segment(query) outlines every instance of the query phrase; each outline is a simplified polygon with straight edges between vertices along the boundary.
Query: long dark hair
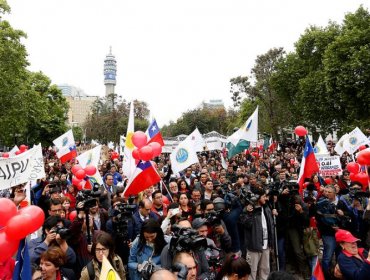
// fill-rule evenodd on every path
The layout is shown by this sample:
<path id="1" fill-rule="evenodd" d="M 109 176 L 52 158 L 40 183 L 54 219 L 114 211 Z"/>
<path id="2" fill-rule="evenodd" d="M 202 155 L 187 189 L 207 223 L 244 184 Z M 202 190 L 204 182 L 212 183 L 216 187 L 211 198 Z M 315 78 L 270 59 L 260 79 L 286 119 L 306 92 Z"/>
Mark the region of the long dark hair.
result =
<path id="1" fill-rule="evenodd" d="M 165 241 L 163 232 L 159 224 L 156 220 L 152 219 L 145 220 L 142 226 L 139 238 L 139 243 L 138 250 L 141 251 L 143 250 L 145 245 L 146 245 L 146 240 L 144 236 L 144 232 L 147 233 L 156 233 L 156 237 L 154 240 L 154 254 L 152 255 L 160 255 L 164 246 L 166 245 L 166 241 Z"/>
<path id="2" fill-rule="evenodd" d="M 217 275 L 215 279 L 216 280 L 220 280 L 225 276 L 235 274 L 237 274 L 239 279 L 247 275 L 251 275 L 251 269 L 249 265 L 245 259 L 233 253 L 227 255 L 219 273 Z"/>

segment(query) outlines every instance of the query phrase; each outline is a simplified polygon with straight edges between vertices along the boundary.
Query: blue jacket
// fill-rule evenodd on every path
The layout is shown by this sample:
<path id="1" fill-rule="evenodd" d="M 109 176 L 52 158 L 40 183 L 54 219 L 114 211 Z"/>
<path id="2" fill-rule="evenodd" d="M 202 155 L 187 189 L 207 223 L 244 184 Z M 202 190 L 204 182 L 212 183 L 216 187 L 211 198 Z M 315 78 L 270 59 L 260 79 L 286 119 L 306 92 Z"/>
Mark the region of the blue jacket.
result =
<path id="1" fill-rule="evenodd" d="M 134 240 L 140 233 L 141 228 L 144 221 L 141 218 L 139 212 L 139 210 L 136 210 L 132 217 L 132 223 L 128 225 L 129 229 L 128 230 L 129 234 L 132 234 L 132 236 L 129 236 L 131 240 Z M 158 221 L 158 216 L 155 214 L 151 212 L 149 214 L 149 218 L 153 219 L 157 221 Z M 129 227 L 131 226 L 132 228 Z"/>
<path id="2" fill-rule="evenodd" d="M 145 245 L 144 245 L 143 249 L 139 251 L 139 237 L 137 237 L 134 241 L 130 250 L 130 253 L 128 261 L 128 268 L 130 279 L 131 280 L 141 280 L 141 276 L 139 272 L 137 270 L 138 264 L 142 264 L 144 261 L 148 261 L 151 256 L 152 258 L 152 262 L 156 265 L 160 265 L 160 255 L 154 256 L 152 256 L 153 252 L 153 248 L 149 246 Z"/>
<path id="3" fill-rule="evenodd" d="M 361 260 L 343 251 L 339 254 L 337 261 L 342 274 L 346 280 L 363 280 L 370 279 L 370 262 L 367 261 L 368 251 L 364 251 L 361 247 L 359 250 L 359 254 L 363 260 Z"/>

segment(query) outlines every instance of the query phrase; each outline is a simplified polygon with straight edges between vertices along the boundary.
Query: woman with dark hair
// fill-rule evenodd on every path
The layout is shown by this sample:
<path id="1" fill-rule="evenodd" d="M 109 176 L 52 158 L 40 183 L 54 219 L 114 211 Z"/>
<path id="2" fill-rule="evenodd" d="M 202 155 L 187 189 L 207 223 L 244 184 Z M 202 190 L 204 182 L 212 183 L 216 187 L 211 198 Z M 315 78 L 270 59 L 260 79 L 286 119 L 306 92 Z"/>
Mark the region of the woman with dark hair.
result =
<path id="1" fill-rule="evenodd" d="M 189 197 L 187 193 L 180 193 L 179 198 L 179 205 L 182 212 L 182 217 L 185 217 L 191 221 L 192 221 L 193 217 L 193 210 L 190 204 L 190 202 Z"/>
<path id="2" fill-rule="evenodd" d="M 179 189 L 179 193 L 184 193 L 189 194 L 190 192 L 190 190 L 188 185 L 186 181 L 182 179 L 181 178 L 178 182 Z"/>
<path id="3" fill-rule="evenodd" d="M 251 269 L 249 265 L 245 259 L 241 257 L 240 257 L 236 254 L 228 254 L 226 257 L 221 269 L 217 275 L 215 279 L 218 280 L 247 280 L 249 276 L 251 273 Z"/>
<path id="4" fill-rule="evenodd" d="M 96 237 L 93 243 L 91 250 L 93 254 L 93 260 L 86 265 L 82 270 L 80 280 L 99 279 L 102 266 L 103 258 L 105 256 L 113 267 L 121 279 L 125 279 L 125 273 L 123 263 L 120 257 L 114 253 L 114 243 L 112 238 L 107 232 L 101 231 Z"/>
<path id="5" fill-rule="evenodd" d="M 149 219 L 144 222 L 142 226 L 140 234 L 133 242 L 131 247 L 130 252 L 128 263 L 128 268 L 130 280 L 140 280 L 141 278 L 140 273 L 143 269 L 146 262 L 151 262 L 156 265 L 160 265 L 160 257 L 162 250 L 166 243 L 163 232 L 158 222 L 153 219 Z"/>
<path id="6" fill-rule="evenodd" d="M 41 254 L 40 263 L 42 278 L 44 280 L 70 280 L 75 279 L 74 272 L 68 269 L 64 269 L 63 266 L 66 262 L 66 255 L 61 248 L 56 246 L 48 248 L 48 250 Z"/>

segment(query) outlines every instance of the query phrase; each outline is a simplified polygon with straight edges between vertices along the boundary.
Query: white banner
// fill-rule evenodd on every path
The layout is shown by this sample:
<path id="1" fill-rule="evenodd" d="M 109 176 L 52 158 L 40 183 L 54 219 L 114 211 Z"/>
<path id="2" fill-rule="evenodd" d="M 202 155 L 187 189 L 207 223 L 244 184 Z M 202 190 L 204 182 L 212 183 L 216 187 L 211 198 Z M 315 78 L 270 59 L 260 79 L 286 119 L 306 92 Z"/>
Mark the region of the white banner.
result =
<path id="1" fill-rule="evenodd" d="M 340 175 L 342 174 L 342 170 L 339 156 L 319 155 L 315 155 L 317 161 L 319 165 L 319 169 L 320 175 L 324 177 L 329 176 L 333 176 Z"/>
<path id="2" fill-rule="evenodd" d="M 45 177 L 44 164 L 42 153 L 41 144 L 40 144 L 21 154 L 14 157 L 6 158 L 0 158 L 0 189 L 5 189 L 34 180 L 39 179 Z"/>

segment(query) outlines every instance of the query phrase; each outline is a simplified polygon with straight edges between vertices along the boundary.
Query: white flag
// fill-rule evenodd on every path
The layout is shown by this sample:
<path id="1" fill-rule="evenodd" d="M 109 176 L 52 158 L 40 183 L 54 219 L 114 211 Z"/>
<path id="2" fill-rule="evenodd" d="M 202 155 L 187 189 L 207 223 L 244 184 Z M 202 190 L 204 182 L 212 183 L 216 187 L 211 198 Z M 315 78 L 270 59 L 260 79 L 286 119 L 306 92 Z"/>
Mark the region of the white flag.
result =
<path id="1" fill-rule="evenodd" d="M 343 143 L 343 148 L 351 154 L 353 154 L 361 145 L 365 145 L 370 143 L 369 139 L 368 139 L 358 127 L 355 128 L 355 129 L 348 134 L 348 136 Z"/>
<path id="2" fill-rule="evenodd" d="M 80 165 L 84 168 L 88 165 L 92 165 L 96 167 L 98 167 L 99 161 L 100 161 L 101 151 L 102 146 L 100 145 L 99 145 L 94 148 L 87 151 L 78 156 L 77 159 Z M 89 176 L 95 178 L 96 181 L 101 185 L 103 184 L 103 180 L 101 176 L 99 171 L 97 170 L 95 174 L 93 176 Z"/>
<path id="3" fill-rule="evenodd" d="M 195 141 L 195 136 L 194 138 L 190 135 L 194 134 L 192 132 L 186 139 L 179 143 L 179 144 L 175 149 L 170 155 L 170 158 L 172 166 L 173 173 L 175 174 L 183 170 L 191 165 L 195 163 L 199 163 L 199 161 L 196 152 L 195 146 L 196 142 Z"/>
<path id="4" fill-rule="evenodd" d="M 135 160 L 132 155 L 132 151 L 134 150 L 134 145 L 132 142 L 132 137 L 134 133 L 134 102 L 132 101 L 131 100 L 129 117 L 126 136 L 125 144 L 123 152 L 123 156 L 122 169 L 125 176 L 129 179 L 130 179 L 135 170 L 136 166 Z"/>
<path id="5" fill-rule="evenodd" d="M 240 140 L 245 140 L 253 142 L 257 142 L 258 140 L 258 105 L 256 109 L 254 112 L 240 129 L 227 138 L 228 142 L 230 142 L 235 146 L 237 145 Z"/>
<path id="6" fill-rule="evenodd" d="M 323 139 L 321 135 L 320 135 L 318 140 L 315 146 L 314 151 L 315 154 L 329 154 L 329 152 L 327 148 L 326 144 Z"/>
<path id="7" fill-rule="evenodd" d="M 341 156 L 346 150 L 344 147 L 344 141 L 347 139 L 348 135 L 349 134 L 344 134 L 339 140 L 336 145 L 334 149 L 338 154 L 339 155 Z"/>
<path id="8" fill-rule="evenodd" d="M 196 152 L 200 152 L 204 151 L 204 148 L 206 145 L 205 141 L 202 136 L 197 127 L 187 138 L 190 138 L 191 141 L 193 141 L 195 149 Z"/>

